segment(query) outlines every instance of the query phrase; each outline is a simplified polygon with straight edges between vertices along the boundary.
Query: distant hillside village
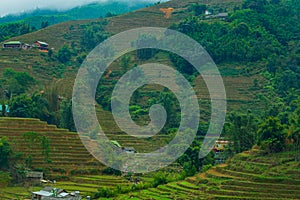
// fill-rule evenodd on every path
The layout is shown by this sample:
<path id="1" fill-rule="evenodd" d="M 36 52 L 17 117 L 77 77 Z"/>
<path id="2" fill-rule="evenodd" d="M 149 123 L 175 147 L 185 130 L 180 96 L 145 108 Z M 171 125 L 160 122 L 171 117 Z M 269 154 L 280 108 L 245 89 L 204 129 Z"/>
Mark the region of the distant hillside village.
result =
<path id="1" fill-rule="evenodd" d="M 48 52 L 49 48 L 49 47 L 48 43 L 40 41 L 36 41 L 32 44 L 23 43 L 19 41 L 10 41 L 3 44 L 3 48 L 7 48 L 18 49 L 28 50 L 34 48 L 40 50 L 38 51 Z"/>

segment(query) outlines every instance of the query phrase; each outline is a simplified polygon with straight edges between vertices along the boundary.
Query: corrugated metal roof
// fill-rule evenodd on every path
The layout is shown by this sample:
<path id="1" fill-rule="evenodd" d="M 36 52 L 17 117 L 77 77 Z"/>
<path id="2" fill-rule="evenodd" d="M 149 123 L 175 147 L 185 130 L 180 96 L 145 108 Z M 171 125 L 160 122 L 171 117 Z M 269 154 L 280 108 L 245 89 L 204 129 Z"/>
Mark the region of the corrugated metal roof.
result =
<path id="1" fill-rule="evenodd" d="M 19 41 L 11 41 L 4 43 L 4 45 L 21 45 L 23 44 Z"/>
<path id="2" fill-rule="evenodd" d="M 38 43 L 42 45 L 48 46 L 48 43 L 40 41 L 35 41 Z"/>
<path id="3" fill-rule="evenodd" d="M 40 190 L 42 191 L 34 192 L 32 193 L 40 196 L 48 197 L 52 196 L 53 193 L 51 193 L 46 191 Z"/>

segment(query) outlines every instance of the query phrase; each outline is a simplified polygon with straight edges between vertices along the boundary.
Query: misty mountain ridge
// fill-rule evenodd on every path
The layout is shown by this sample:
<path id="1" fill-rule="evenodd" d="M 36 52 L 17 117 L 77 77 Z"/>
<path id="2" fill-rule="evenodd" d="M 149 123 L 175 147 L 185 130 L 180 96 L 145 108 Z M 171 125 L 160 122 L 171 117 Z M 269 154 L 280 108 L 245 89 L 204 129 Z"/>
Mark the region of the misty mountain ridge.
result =
<path id="1" fill-rule="evenodd" d="M 84 5 L 78 6 L 70 9 L 64 10 L 53 9 L 45 8 L 37 8 L 33 10 L 14 14 L 10 14 L 0 18 L 0 24 L 9 23 L 21 22 L 22 23 L 28 23 L 32 26 L 39 28 L 42 22 L 47 22 L 51 25 L 66 21 L 72 20 L 87 19 L 94 19 L 104 17 L 108 14 L 108 16 L 112 15 L 116 15 L 128 12 L 149 6 L 151 5 L 150 1 L 132 1 L 128 2 L 120 0 L 122 1 L 97 2 L 91 3 Z"/>

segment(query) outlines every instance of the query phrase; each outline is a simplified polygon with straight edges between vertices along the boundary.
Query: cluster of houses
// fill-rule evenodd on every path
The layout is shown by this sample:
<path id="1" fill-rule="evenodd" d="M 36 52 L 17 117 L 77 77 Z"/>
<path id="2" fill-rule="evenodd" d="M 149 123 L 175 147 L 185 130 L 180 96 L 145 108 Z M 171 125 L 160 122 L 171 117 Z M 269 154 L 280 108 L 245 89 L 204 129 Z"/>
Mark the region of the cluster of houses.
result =
<path id="1" fill-rule="evenodd" d="M 26 43 L 23 43 L 19 41 L 8 41 L 10 42 L 6 42 L 3 44 L 3 48 L 7 48 L 20 49 L 29 50 L 27 49 L 35 48 L 39 49 L 41 51 L 46 51 L 46 53 L 49 49 L 49 45 L 45 42 L 40 41 L 36 41 L 32 44 L 31 45 Z"/>
<path id="2" fill-rule="evenodd" d="M 70 193 L 63 189 L 61 189 L 50 187 L 45 187 L 45 188 L 41 190 L 36 192 L 32 192 L 32 200 L 81 200 L 82 198 L 79 191 L 77 191 Z"/>
<path id="3" fill-rule="evenodd" d="M 63 189 L 56 188 L 48 186 L 43 189 L 39 191 L 32 192 L 31 199 L 34 200 L 81 200 L 82 198 L 79 191 L 72 192 L 70 193 Z M 25 175 L 26 177 L 26 181 L 32 183 L 30 184 L 45 183 L 56 183 L 56 181 L 54 181 L 44 180 L 43 172 L 33 171 L 27 171 Z"/>

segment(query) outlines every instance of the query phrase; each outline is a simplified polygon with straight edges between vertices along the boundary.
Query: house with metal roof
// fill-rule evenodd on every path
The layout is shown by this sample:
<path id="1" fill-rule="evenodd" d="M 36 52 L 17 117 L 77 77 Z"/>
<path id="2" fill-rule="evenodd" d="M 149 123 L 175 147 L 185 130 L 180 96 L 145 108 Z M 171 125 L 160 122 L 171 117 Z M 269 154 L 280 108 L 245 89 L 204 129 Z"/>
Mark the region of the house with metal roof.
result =
<path id="1" fill-rule="evenodd" d="M 69 193 L 65 190 L 56 188 L 48 187 L 43 188 L 45 189 L 36 192 L 32 192 L 32 200 L 81 200 L 82 198 L 80 195 L 79 191 Z"/>
<path id="2" fill-rule="evenodd" d="M 8 42 L 7 42 L 3 44 L 3 48 L 22 48 L 22 42 L 18 41 L 10 41 Z"/>
<path id="3" fill-rule="evenodd" d="M 31 46 L 36 47 L 40 50 L 49 50 L 49 44 L 45 42 L 39 41 L 35 41 L 33 45 Z"/>

